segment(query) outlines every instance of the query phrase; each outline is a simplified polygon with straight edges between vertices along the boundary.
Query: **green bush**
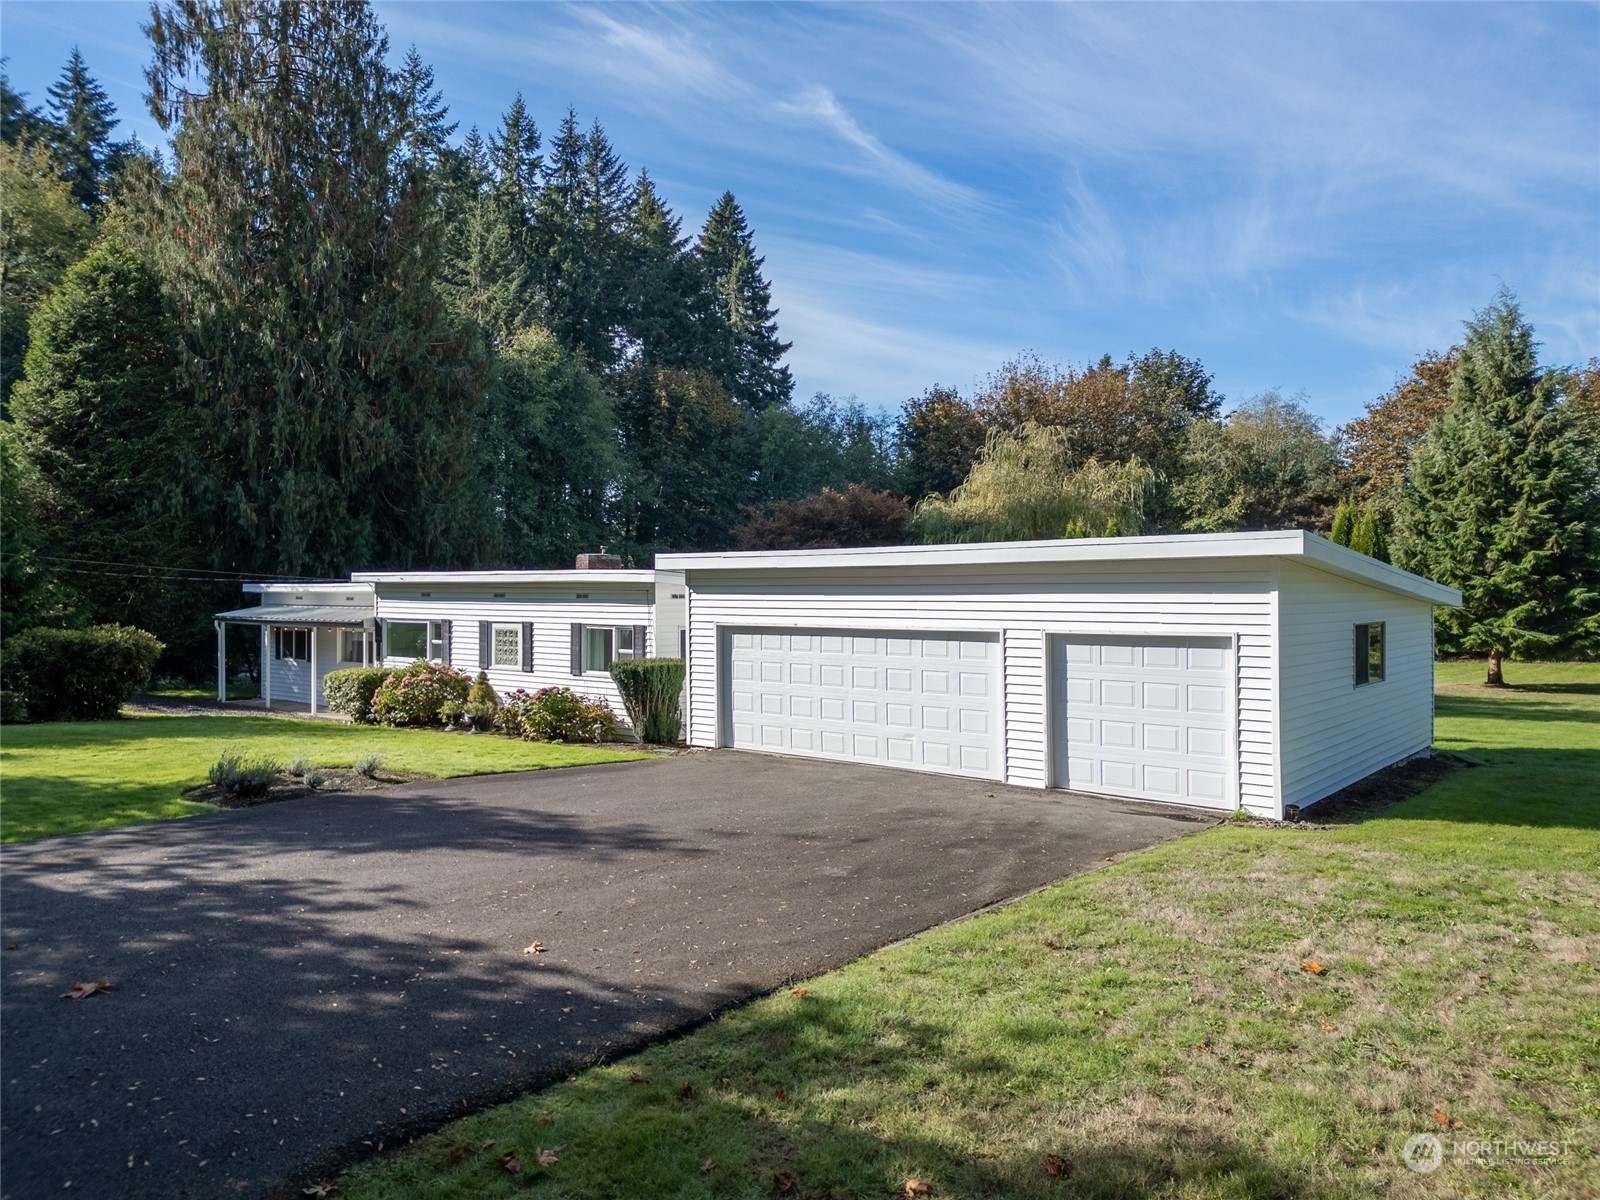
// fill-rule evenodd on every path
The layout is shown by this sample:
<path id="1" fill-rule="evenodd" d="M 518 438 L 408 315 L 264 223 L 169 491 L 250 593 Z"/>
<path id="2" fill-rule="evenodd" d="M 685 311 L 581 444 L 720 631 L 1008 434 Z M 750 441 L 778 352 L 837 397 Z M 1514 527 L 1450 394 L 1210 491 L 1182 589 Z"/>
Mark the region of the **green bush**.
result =
<path id="1" fill-rule="evenodd" d="M 357 757 L 352 764 L 352 768 L 357 774 L 369 779 L 375 778 L 383 766 L 384 760 L 379 754 L 368 752 Z"/>
<path id="2" fill-rule="evenodd" d="M 596 698 L 580 696 L 565 687 L 551 687 L 530 694 L 520 689 L 508 694 L 496 718 L 497 725 L 502 731 L 526 740 L 554 742 L 600 742 L 616 736 L 617 718 L 606 702 Z"/>
<path id="3" fill-rule="evenodd" d="M 686 667 L 684 660 L 674 658 L 646 659 L 615 660 L 610 667 L 610 672 L 620 691 L 630 720 L 641 740 L 651 743 L 669 743 L 678 741 L 682 730 L 680 702 Z"/>
<path id="4" fill-rule="evenodd" d="M 17 692 L 7 689 L 0 689 L 0 724 L 25 723 L 28 719 L 27 707 L 23 697 Z"/>
<path id="5" fill-rule="evenodd" d="M 485 671 L 480 671 L 469 692 L 463 712 L 470 720 L 474 728 L 485 731 L 493 728 L 500 705 L 500 699 L 494 690 Z"/>
<path id="6" fill-rule="evenodd" d="M 222 754 L 208 772 L 209 781 L 223 791 L 242 798 L 257 798 L 266 795 L 280 772 L 280 763 L 268 758 L 246 759 L 234 751 Z"/>
<path id="7" fill-rule="evenodd" d="M 446 725 L 455 725 L 460 722 L 466 711 L 466 705 L 459 701 L 453 700 L 448 700 L 440 706 L 439 714 L 441 722 Z"/>
<path id="8" fill-rule="evenodd" d="M 410 666 L 392 673 L 375 692 L 371 710 L 379 723 L 395 726 L 435 726 L 441 723 L 441 708 L 449 701 L 465 704 L 471 683 L 466 675 L 448 666 L 420 660 Z"/>
<path id="9" fill-rule="evenodd" d="M 35 628 L 6 639 L 0 658 L 0 673 L 7 689 L 20 695 L 28 718 L 35 721 L 115 719 L 121 704 L 147 685 L 154 665 L 165 646 L 152 634 L 129 626 L 102 625 L 79 630 Z"/>
<path id="10" fill-rule="evenodd" d="M 349 717 L 358 722 L 365 722 L 371 718 L 375 693 L 394 672 L 392 668 L 377 667 L 356 667 L 330 671 L 323 678 L 323 691 L 328 707 Z"/>

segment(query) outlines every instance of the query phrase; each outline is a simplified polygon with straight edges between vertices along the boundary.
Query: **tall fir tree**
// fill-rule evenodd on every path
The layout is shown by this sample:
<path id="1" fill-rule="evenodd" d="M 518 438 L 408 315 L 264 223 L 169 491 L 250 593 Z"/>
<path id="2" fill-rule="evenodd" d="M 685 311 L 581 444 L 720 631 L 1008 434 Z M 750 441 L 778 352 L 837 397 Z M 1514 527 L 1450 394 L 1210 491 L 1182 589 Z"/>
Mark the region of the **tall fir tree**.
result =
<path id="1" fill-rule="evenodd" d="M 38 108 L 27 103 L 26 94 L 14 91 L 5 72 L 0 69 L 0 143 L 16 146 L 32 143 L 43 139 L 49 130 L 49 121 Z M 0 58 L 0 65 L 6 60 Z"/>
<path id="2" fill-rule="evenodd" d="M 779 340 L 769 284 L 761 271 L 765 260 L 755 253 L 754 241 L 743 212 L 732 193 L 725 192 L 709 215 L 696 245 L 696 256 L 702 272 L 705 333 L 702 360 L 738 404 L 753 413 L 791 400 L 793 392 L 792 372 L 781 363 L 791 344 Z"/>
<path id="3" fill-rule="evenodd" d="M 449 141 L 459 124 L 448 120 L 449 108 L 443 101 L 442 92 L 437 88 L 433 68 L 424 62 L 413 44 L 404 56 L 400 70 L 399 88 L 406 99 L 405 112 L 405 137 L 408 157 L 413 162 L 429 168 L 436 167 L 449 150 Z"/>
<path id="4" fill-rule="evenodd" d="M 489 138 L 487 153 L 494 194 L 518 254 L 528 261 L 532 253 L 531 236 L 544 160 L 541 151 L 541 136 L 535 123 L 528 112 L 522 95 L 518 93 L 502 119 L 501 129 Z"/>
<path id="5" fill-rule="evenodd" d="M 693 304 L 696 282 L 693 262 L 688 255 L 688 239 L 681 234 L 681 223 L 661 199 L 647 171 L 641 170 L 630 197 L 624 252 L 625 322 L 628 336 L 643 360 L 654 365 L 687 366 L 694 362 Z"/>
<path id="6" fill-rule="evenodd" d="M 111 139 L 111 131 L 118 125 L 115 109 L 103 87 L 90 74 L 79 50 L 75 46 L 59 80 L 48 88 L 51 146 L 62 167 L 63 177 L 71 189 L 75 200 L 86 212 L 98 213 L 111 193 L 113 181 L 120 168 L 123 147 Z"/>
<path id="7" fill-rule="evenodd" d="M 448 314 L 435 288 L 443 230 L 436 178 L 408 143 L 419 122 L 405 77 L 385 64 L 386 40 L 366 3 L 234 0 L 224 7 L 188 1 L 155 9 L 148 29 L 155 55 L 147 74 L 152 114 L 172 136 L 176 171 L 151 183 L 143 228 L 176 316 L 188 378 L 201 414 L 202 476 L 218 567 L 300 575 L 340 575 L 355 567 L 468 564 L 482 551 L 487 529 L 475 440 L 486 368 L 468 331 Z"/>
<path id="8" fill-rule="evenodd" d="M 178 659 L 198 652 L 203 662 L 211 639 L 210 613 L 217 598 L 179 573 L 205 566 L 203 543 L 191 527 L 185 472 L 193 460 L 194 414 L 190 398 L 179 384 L 177 342 L 156 278 L 114 230 L 68 271 L 34 315 L 25 377 L 13 391 L 12 413 L 20 446 L 37 476 L 35 515 L 42 536 L 41 563 L 58 578 L 77 621 L 133 624 L 156 633 Z"/>
<path id="9" fill-rule="evenodd" d="M 1436 630 L 1441 650 L 1485 654 L 1488 684 L 1502 685 L 1504 658 L 1592 651 L 1600 640 L 1600 465 L 1559 401 L 1559 376 L 1539 369 L 1533 333 L 1511 293 L 1504 291 L 1469 323 L 1450 384 L 1450 406 L 1430 428 L 1412 460 L 1400 502 L 1395 552 L 1399 565 L 1463 591 L 1463 607 L 1438 611 Z"/>

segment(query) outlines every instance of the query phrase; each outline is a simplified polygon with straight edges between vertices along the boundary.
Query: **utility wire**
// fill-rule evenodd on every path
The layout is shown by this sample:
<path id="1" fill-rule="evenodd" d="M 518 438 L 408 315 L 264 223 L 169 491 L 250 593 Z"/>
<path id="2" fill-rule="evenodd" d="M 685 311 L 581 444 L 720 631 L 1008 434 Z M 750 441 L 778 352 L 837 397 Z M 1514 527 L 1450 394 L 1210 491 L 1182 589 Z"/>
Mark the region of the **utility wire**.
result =
<path id="1" fill-rule="evenodd" d="M 169 577 L 193 580 L 204 579 L 220 582 L 235 580 L 293 582 L 342 584 L 348 581 L 276 574 L 216 571 L 202 568 L 168 567 L 155 564 L 138 564 L 39 554 L 34 554 L 38 561 L 56 564 L 58 569 L 95 574 L 140 574 L 146 577 L 159 577 L 156 572 Z M 113 569 L 92 571 L 88 567 Z M 84 564 L 79 566 L 67 564 Z"/>

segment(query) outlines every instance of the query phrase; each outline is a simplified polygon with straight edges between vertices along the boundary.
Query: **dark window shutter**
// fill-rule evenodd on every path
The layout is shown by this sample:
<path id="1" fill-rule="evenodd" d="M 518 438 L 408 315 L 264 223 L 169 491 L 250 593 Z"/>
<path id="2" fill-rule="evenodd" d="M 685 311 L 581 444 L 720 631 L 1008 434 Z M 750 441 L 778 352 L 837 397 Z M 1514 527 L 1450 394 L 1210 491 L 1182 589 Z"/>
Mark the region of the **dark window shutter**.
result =
<path id="1" fill-rule="evenodd" d="M 521 670 L 525 673 L 532 673 L 534 666 L 534 623 L 525 621 L 522 625 L 521 650 Z"/>
<path id="2" fill-rule="evenodd" d="M 583 672 L 582 654 L 583 650 L 583 635 L 584 627 L 580 624 L 572 624 L 571 629 L 571 654 L 570 669 L 573 676 L 580 676 Z"/>
<path id="3" fill-rule="evenodd" d="M 633 658 L 642 659 L 647 657 L 647 640 L 648 628 L 643 625 L 634 625 L 633 630 Z"/>
<path id="4" fill-rule="evenodd" d="M 1368 683 L 1369 656 L 1368 625 L 1358 623 L 1354 628 L 1354 681 L 1357 686 Z"/>
<path id="5" fill-rule="evenodd" d="M 488 669 L 492 664 L 492 647 L 493 635 L 491 622 L 478 622 L 479 633 L 479 669 Z"/>

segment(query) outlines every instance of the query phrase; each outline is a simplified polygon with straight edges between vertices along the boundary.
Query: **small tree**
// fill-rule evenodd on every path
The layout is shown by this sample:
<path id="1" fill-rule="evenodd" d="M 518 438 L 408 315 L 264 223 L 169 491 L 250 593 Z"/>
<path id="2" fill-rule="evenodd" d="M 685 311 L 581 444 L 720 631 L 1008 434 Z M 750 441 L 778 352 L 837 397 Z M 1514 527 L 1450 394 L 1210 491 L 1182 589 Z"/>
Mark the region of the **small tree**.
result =
<path id="1" fill-rule="evenodd" d="M 841 491 L 825 488 L 815 495 L 796 500 L 775 502 L 766 513 L 747 508 L 745 520 L 733 530 L 736 545 L 743 550 L 810 549 L 904 544 L 912 513 L 905 501 L 886 491 L 873 491 L 860 484 L 852 484 Z"/>
<path id="2" fill-rule="evenodd" d="M 1355 506 L 1348 496 L 1341 499 L 1335 511 L 1329 536 L 1330 540 L 1336 544 L 1350 547 L 1356 520 Z"/>
<path id="3" fill-rule="evenodd" d="M 1600 466 L 1592 443 L 1581 437 L 1558 395 L 1559 377 L 1538 368 L 1532 331 L 1512 294 L 1504 291 L 1470 323 L 1450 392 L 1451 406 L 1429 432 L 1412 463 L 1400 505 L 1397 547 L 1399 565 L 1462 590 L 1463 607 L 1440 611 L 1437 621 L 1440 648 L 1486 654 L 1488 684 L 1503 685 L 1503 659 L 1509 655 L 1546 655 L 1591 650 L 1600 640 Z"/>

